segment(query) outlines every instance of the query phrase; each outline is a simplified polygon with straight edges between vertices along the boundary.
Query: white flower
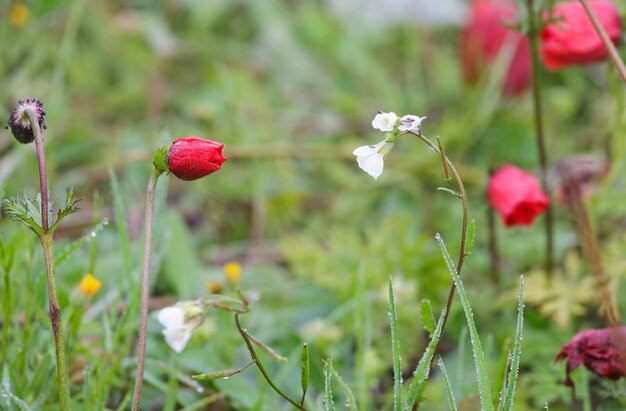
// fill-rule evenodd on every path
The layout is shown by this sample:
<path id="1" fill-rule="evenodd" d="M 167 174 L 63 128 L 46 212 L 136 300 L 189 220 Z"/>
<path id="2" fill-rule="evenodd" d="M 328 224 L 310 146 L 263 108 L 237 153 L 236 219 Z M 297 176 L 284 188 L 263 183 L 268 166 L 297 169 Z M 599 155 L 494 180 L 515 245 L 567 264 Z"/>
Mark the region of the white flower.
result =
<path id="1" fill-rule="evenodd" d="M 420 127 L 421 123 L 426 117 L 421 117 L 413 115 L 405 115 L 400 119 L 400 123 L 398 129 L 401 131 L 410 131 L 419 132 Z"/>
<path id="2" fill-rule="evenodd" d="M 195 324 L 185 323 L 185 312 L 181 307 L 175 306 L 163 308 L 158 314 L 158 321 L 165 327 L 162 332 L 168 345 L 175 351 L 178 353 L 182 352 L 188 342 L 195 327 Z"/>
<path id="3" fill-rule="evenodd" d="M 357 157 L 357 161 L 360 168 L 376 179 L 381 175 L 383 170 L 385 157 L 393 145 L 393 143 L 384 140 L 375 145 L 357 147 L 352 153 Z"/>
<path id="4" fill-rule="evenodd" d="M 372 127 L 381 131 L 393 131 L 395 125 L 398 119 L 397 115 L 392 112 L 389 113 L 379 112 L 372 121 Z"/>

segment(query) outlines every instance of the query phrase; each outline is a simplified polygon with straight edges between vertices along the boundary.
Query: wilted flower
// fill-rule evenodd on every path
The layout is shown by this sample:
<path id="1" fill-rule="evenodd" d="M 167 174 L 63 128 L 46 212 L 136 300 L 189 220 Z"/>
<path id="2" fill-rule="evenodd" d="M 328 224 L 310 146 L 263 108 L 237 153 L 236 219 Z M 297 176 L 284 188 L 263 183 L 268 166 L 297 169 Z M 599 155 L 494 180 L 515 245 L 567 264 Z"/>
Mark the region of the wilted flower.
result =
<path id="1" fill-rule="evenodd" d="M 201 178 L 219 170 L 227 158 L 223 156 L 222 152 L 224 144 L 217 142 L 194 137 L 185 137 L 174 141 L 168 152 L 167 164 L 170 172 L 180 179 L 188 181 Z"/>
<path id="2" fill-rule="evenodd" d="M 405 115 L 400 119 L 400 123 L 398 127 L 399 131 L 408 131 L 419 132 L 421 123 L 426 117 L 421 117 L 414 115 Z"/>
<path id="3" fill-rule="evenodd" d="M 90 273 L 87 273 L 82 279 L 79 284 L 79 290 L 88 296 L 91 297 L 97 293 L 101 287 L 102 283 Z"/>
<path id="4" fill-rule="evenodd" d="M 45 121 L 45 113 L 42 102 L 38 99 L 27 99 L 25 100 L 21 100 L 17 106 L 12 112 L 8 122 L 7 128 L 10 127 L 13 134 L 20 143 L 27 144 L 33 142 L 35 137 L 33 131 L 29 118 L 26 112 L 27 109 L 31 109 L 35 114 L 40 128 L 44 129 L 47 128 Z"/>
<path id="5" fill-rule="evenodd" d="M 506 94 L 517 94 L 522 92 L 530 86 L 531 74 L 531 57 L 528 41 L 523 34 L 505 26 L 506 23 L 514 23 L 514 18 L 518 8 L 513 1 L 478 0 L 472 2 L 470 16 L 466 26 L 462 33 L 460 48 L 463 74 L 466 81 L 472 83 L 479 79 L 488 67 L 492 65 L 501 54 L 510 50 L 511 57 L 506 67 L 503 80 L 503 89 Z"/>
<path id="6" fill-rule="evenodd" d="M 549 205 L 549 199 L 541 189 L 537 180 L 533 175 L 511 165 L 505 165 L 498 170 L 492 175 L 488 184 L 487 191 L 489 203 L 501 216 L 504 223 L 507 227 L 517 225 L 530 225 L 537 216 L 544 212 Z"/>
<path id="7" fill-rule="evenodd" d="M 575 335 L 570 342 L 561 347 L 561 351 L 557 356 L 555 361 L 557 362 L 567 358 L 565 386 L 575 387 L 569 375 L 573 370 L 582 364 L 591 371 L 600 376 L 615 380 L 626 375 L 626 326 L 619 327 L 600 329 L 593 329 L 581 332 Z"/>
<path id="8" fill-rule="evenodd" d="M 214 281 L 206 284 L 206 288 L 209 293 L 214 294 L 218 294 L 222 292 L 224 287 L 223 286 L 221 282 Z"/>
<path id="9" fill-rule="evenodd" d="M 376 179 L 381 175 L 384 167 L 384 159 L 393 146 L 393 143 L 384 140 L 375 145 L 363 146 L 359 147 L 352 152 L 357 157 L 357 161 L 360 168 Z"/>
<path id="10" fill-rule="evenodd" d="M 577 195 L 582 199 L 591 195 L 601 180 L 606 176 L 610 169 L 610 164 L 605 157 L 589 154 L 569 156 L 560 161 L 549 171 L 548 176 L 549 183 L 551 187 L 551 191 L 555 192 L 556 197 L 566 205 L 571 205 L 572 190 L 575 190 Z"/>
<path id="11" fill-rule="evenodd" d="M 381 131 L 393 131 L 394 128 L 398 120 L 398 118 L 396 114 L 392 112 L 387 113 L 383 112 L 379 112 L 372 121 L 372 127 Z"/>
<path id="12" fill-rule="evenodd" d="M 581 4 L 577 1 L 557 3 L 553 9 L 552 17 L 556 20 L 545 27 L 541 34 L 542 45 L 541 50 L 544 63 L 546 67 L 553 70 L 570 65 L 585 64 L 602 60 L 608 57 L 608 52 L 605 46 Z M 616 5 L 608 0 L 594 0 L 589 3 L 613 43 L 618 43 L 622 33 L 620 14 Z"/>
<path id="13" fill-rule="evenodd" d="M 167 343 L 172 349 L 178 353 L 182 352 L 191 337 L 193 330 L 201 324 L 203 320 L 199 316 L 201 309 L 193 302 L 186 302 L 184 303 L 178 303 L 177 305 L 164 308 L 158 314 L 158 320 L 164 327 L 163 334 Z"/>

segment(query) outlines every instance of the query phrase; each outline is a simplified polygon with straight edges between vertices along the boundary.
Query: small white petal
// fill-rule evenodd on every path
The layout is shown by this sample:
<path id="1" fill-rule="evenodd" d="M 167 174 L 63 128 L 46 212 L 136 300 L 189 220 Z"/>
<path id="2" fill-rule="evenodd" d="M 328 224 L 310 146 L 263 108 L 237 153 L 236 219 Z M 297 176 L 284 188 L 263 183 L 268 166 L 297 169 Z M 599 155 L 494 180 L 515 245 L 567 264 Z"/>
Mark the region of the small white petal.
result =
<path id="1" fill-rule="evenodd" d="M 421 122 L 427 117 L 421 117 L 413 115 L 405 115 L 400 119 L 400 123 L 398 127 L 399 131 L 419 131 L 419 126 L 420 128 Z"/>
<path id="2" fill-rule="evenodd" d="M 167 328 L 162 331 L 163 334 L 167 343 L 174 351 L 178 353 L 182 352 L 186 345 L 190 339 L 192 334 L 193 328 L 189 326 L 173 328 Z"/>
<path id="3" fill-rule="evenodd" d="M 395 125 L 398 119 L 397 115 L 392 112 L 387 113 L 378 113 L 372 121 L 372 127 L 381 131 L 393 131 Z"/>
<path id="4" fill-rule="evenodd" d="M 357 156 L 364 156 L 372 154 L 376 152 L 377 151 L 376 146 L 363 146 L 359 147 L 353 151 L 353 155 Z"/>
<path id="5" fill-rule="evenodd" d="M 166 328 L 173 328 L 182 327 L 184 323 L 184 319 L 185 315 L 184 311 L 180 307 L 174 306 L 170 306 L 172 307 L 167 307 L 159 311 L 158 316 L 158 321 Z"/>
<path id="6" fill-rule="evenodd" d="M 384 165 L 384 159 L 382 155 L 377 153 L 369 156 L 359 157 L 358 156 L 357 160 L 359 167 L 370 175 L 375 179 L 376 179 L 382 174 Z"/>

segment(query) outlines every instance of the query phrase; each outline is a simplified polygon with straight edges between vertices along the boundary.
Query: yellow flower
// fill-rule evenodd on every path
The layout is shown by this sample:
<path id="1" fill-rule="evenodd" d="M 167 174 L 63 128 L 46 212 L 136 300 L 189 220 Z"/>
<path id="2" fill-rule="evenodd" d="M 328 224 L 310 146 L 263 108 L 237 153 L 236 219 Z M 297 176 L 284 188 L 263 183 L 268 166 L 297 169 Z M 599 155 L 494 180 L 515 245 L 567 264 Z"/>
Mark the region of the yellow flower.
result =
<path id="1" fill-rule="evenodd" d="M 90 273 L 84 276 L 79 284 L 79 289 L 85 294 L 90 297 L 97 293 L 101 287 L 102 283 L 97 279 Z"/>
<path id="2" fill-rule="evenodd" d="M 233 284 L 240 284 L 242 276 L 242 268 L 240 264 L 236 262 L 227 262 L 223 267 L 224 273 L 228 281 Z"/>
<path id="3" fill-rule="evenodd" d="M 12 8 L 10 14 L 10 22 L 12 26 L 19 27 L 23 27 L 27 22 L 30 16 L 30 12 L 28 8 L 22 3 L 16 3 Z"/>

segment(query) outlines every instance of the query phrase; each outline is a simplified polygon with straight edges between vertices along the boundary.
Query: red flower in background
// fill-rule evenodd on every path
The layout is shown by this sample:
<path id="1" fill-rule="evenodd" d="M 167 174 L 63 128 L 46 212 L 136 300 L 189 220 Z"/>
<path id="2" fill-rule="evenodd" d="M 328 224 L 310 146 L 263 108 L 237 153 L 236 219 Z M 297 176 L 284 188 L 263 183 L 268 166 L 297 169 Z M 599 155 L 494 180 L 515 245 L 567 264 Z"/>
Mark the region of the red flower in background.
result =
<path id="1" fill-rule="evenodd" d="M 600 376 L 615 380 L 626 375 L 626 326 L 601 329 L 594 329 L 581 332 L 575 335 L 570 342 L 561 347 L 561 351 L 556 358 L 557 362 L 569 357 L 566 367 L 566 375 L 565 386 L 574 387 L 570 374 L 573 370 L 582 364 L 591 371 Z"/>
<path id="2" fill-rule="evenodd" d="M 544 212 L 549 205 L 549 199 L 541 189 L 537 180 L 533 175 L 511 165 L 504 165 L 492 175 L 488 184 L 487 192 L 490 205 L 501 215 L 503 222 L 507 227 L 517 225 L 530 225 L 537 216 Z"/>
<path id="3" fill-rule="evenodd" d="M 224 144 L 195 137 L 185 137 L 174 141 L 169 150 L 167 162 L 170 172 L 180 179 L 188 181 L 198 179 L 219 170 L 227 158 L 223 156 L 222 152 Z"/>
<path id="4" fill-rule="evenodd" d="M 541 49 L 544 65 L 550 69 L 558 69 L 567 65 L 585 64 L 602 60 L 608 57 L 608 51 L 593 26 L 583 7 L 578 1 L 560 3 L 554 6 L 552 16 L 556 21 L 546 26 L 541 34 L 542 45 Z M 621 22 L 619 12 L 615 4 L 608 0 L 592 0 L 590 5 L 605 29 L 612 42 L 617 44 L 622 32 Z"/>
<path id="5" fill-rule="evenodd" d="M 469 19 L 465 28 L 462 33 L 460 50 L 463 73 L 466 81 L 475 82 L 481 75 L 487 67 L 497 59 L 501 52 L 508 50 L 512 53 L 503 81 L 503 91 L 507 94 L 519 94 L 529 87 L 531 76 L 531 59 L 528 41 L 521 33 L 506 27 L 504 23 L 513 23 L 517 8 L 513 1 L 477 0 L 472 3 Z"/>

